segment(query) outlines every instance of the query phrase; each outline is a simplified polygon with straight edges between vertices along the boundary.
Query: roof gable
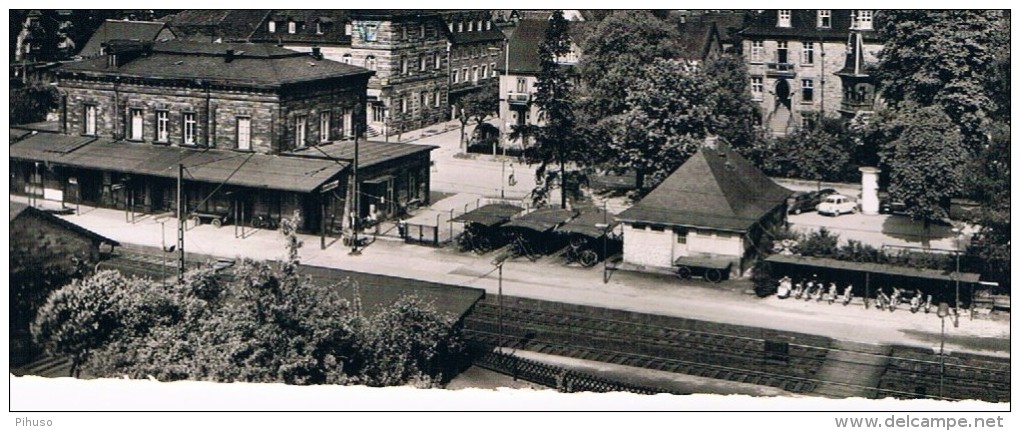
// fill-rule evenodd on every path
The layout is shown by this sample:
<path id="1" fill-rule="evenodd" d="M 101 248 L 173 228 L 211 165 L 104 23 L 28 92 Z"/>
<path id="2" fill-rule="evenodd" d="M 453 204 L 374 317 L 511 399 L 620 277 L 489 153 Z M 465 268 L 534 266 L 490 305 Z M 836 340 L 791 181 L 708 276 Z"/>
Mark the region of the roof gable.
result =
<path id="1" fill-rule="evenodd" d="M 701 149 L 638 203 L 618 216 L 619 220 L 735 231 L 745 231 L 760 219 L 786 200 L 790 191 L 778 185 L 732 150 L 720 148 L 716 149 Z"/>

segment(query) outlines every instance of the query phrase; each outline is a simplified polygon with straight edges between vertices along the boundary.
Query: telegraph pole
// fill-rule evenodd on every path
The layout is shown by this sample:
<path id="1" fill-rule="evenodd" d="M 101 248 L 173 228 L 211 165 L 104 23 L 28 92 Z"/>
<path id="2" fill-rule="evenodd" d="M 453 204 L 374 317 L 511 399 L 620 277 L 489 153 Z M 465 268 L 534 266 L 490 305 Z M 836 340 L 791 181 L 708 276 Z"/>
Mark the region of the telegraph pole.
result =
<path id="1" fill-rule="evenodd" d="M 351 185 L 353 192 L 353 212 L 352 229 L 353 233 L 352 244 L 352 249 L 349 255 L 360 255 L 358 248 L 360 219 L 360 191 L 358 175 L 359 153 L 360 122 L 355 121 L 354 126 L 354 154 L 352 172 L 353 180 Z M 361 103 L 355 105 L 355 113 L 361 109 Z"/>
<path id="2" fill-rule="evenodd" d="M 183 207 L 183 190 L 182 183 L 184 167 L 182 163 L 178 165 L 177 185 L 177 217 L 178 221 L 177 238 L 178 262 L 178 284 L 183 284 L 185 267 L 184 242 L 184 237 L 185 223 Z"/>

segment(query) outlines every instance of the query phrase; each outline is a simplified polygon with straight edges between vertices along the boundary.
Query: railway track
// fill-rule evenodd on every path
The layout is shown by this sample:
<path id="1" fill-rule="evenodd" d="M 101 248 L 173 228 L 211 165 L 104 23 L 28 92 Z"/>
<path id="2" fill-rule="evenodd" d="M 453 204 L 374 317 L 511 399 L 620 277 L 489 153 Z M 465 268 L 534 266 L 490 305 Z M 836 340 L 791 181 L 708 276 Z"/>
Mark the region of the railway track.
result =
<path id="1" fill-rule="evenodd" d="M 937 391 L 906 386 L 906 382 L 929 386 L 941 376 L 938 362 L 922 357 L 898 357 L 873 349 L 837 348 L 826 338 L 683 319 L 601 309 L 514 298 L 514 303 L 503 307 L 502 332 L 499 327 L 499 308 L 489 300 L 479 303 L 465 321 L 465 334 L 471 340 L 495 346 L 502 340 L 504 347 L 524 349 L 563 356 L 775 387 L 798 393 L 817 393 L 821 395 L 911 398 L 938 397 Z M 941 397 L 949 399 L 978 399 L 992 401 L 1009 401 L 1008 363 L 993 361 L 989 364 L 973 359 L 968 363 L 946 363 L 946 378 L 959 385 L 951 391 L 945 389 Z M 768 353 L 768 341 L 787 339 L 785 354 Z M 965 385 L 961 379 L 970 379 Z"/>

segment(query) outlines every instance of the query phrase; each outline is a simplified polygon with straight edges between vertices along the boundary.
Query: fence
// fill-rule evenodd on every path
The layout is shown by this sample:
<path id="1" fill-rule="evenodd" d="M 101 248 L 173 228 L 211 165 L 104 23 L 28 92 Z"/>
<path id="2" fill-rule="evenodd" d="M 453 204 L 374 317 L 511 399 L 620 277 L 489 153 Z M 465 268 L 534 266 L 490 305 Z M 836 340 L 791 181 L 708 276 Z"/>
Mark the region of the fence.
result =
<path id="1" fill-rule="evenodd" d="M 576 392 L 594 392 L 598 393 L 613 392 L 626 392 L 651 395 L 651 394 L 666 393 L 678 395 L 685 395 L 690 394 L 656 387 L 629 384 L 615 381 L 592 375 L 517 357 L 511 354 L 496 352 L 489 352 L 475 359 L 474 364 L 481 367 L 555 389 L 561 392 L 571 393 Z"/>
<path id="2" fill-rule="evenodd" d="M 530 200 L 523 201 L 511 199 L 487 198 L 479 198 L 472 202 L 468 202 L 461 207 L 451 208 L 447 210 L 428 208 L 422 209 L 414 216 L 398 223 L 399 234 L 406 242 L 439 247 L 454 241 L 464 230 L 463 222 L 453 222 L 454 218 L 486 205 L 501 203 L 520 206 L 527 210 L 530 206 Z"/>

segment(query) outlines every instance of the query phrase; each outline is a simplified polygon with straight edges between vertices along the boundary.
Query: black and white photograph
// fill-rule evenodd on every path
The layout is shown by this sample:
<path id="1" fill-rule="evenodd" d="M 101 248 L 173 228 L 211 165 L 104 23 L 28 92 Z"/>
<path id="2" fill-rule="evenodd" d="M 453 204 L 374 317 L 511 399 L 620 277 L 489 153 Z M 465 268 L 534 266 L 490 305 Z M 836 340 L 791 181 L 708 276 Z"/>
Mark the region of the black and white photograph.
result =
<path id="1" fill-rule="evenodd" d="M 537 9 L 407 9 L 488 4 L 405 4 L 399 9 L 328 9 L 390 5 L 296 2 L 297 9 L 232 2 L 233 9 L 44 9 L 9 9 L 9 418 L 13 426 L 80 428 L 101 418 L 61 413 L 159 412 L 157 430 L 193 412 L 708 412 L 684 427 L 740 426 L 775 429 L 1006 427 L 1011 418 L 1010 220 L 1011 10 L 1004 9 L 858 9 L 749 9 L 785 6 L 780 1 L 739 9 L 618 9 L 629 4 L 581 5 L 615 9 L 540 9 L 542 2 L 493 4 Z M 309 418 L 245 416 L 255 425 Z M 625 414 L 607 419 L 617 427 L 635 425 Z"/>

